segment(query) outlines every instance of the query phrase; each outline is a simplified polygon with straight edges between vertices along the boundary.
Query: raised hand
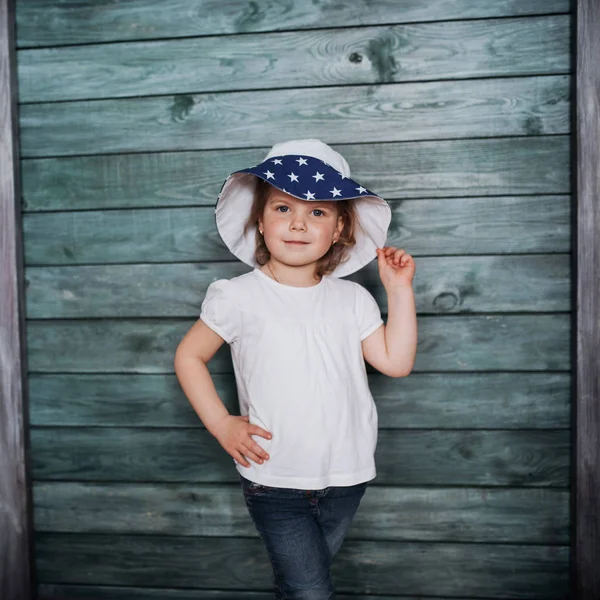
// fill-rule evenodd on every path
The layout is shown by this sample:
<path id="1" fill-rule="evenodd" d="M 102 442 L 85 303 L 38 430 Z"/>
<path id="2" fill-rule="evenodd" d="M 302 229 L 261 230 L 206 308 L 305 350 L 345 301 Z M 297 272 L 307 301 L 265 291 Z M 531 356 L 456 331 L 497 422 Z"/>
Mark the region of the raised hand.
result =
<path id="1" fill-rule="evenodd" d="M 398 249 L 394 247 L 385 247 L 376 249 L 377 255 L 379 272 L 382 283 L 387 291 L 400 287 L 411 286 L 416 267 L 412 256 L 402 249 Z"/>

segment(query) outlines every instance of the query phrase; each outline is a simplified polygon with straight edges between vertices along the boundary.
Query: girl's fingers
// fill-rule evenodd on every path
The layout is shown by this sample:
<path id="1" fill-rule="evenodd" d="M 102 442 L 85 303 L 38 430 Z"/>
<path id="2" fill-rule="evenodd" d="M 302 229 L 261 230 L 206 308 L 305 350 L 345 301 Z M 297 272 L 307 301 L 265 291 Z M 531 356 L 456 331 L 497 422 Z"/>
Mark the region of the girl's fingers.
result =
<path id="1" fill-rule="evenodd" d="M 267 439 L 271 439 L 271 434 L 267 431 L 263 429 L 258 426 L 252 426 L 251 429 L 251 433 L 254 434 L 259 435 L 264 438 Z"/>
<path id="2" fill-rule="evenodd" d="M 260 445 L 250 438 L 245 442 L 245 446 L 255 453 L 259 456 L 266 460 L 270 457 L 268 454 Z"/>
<path id="3" fill-rule="evenodd" d="M 246 457 L 250 460 L 252 460 L 257 463 L 262 464 L 264 462 L 262 458 L 254 452 L 252 448 L 247 444 L 243 442 L 242 443 L 243 447 L 241 450 Z"/>
<path id="4" fill-rule="evenodd" d="M 242 454 L 238 451 L 234 449 L 231 454 L 236 461 L 241 464 L 245 467 L 250 467 L 250 465 L 246 460 Z"/>

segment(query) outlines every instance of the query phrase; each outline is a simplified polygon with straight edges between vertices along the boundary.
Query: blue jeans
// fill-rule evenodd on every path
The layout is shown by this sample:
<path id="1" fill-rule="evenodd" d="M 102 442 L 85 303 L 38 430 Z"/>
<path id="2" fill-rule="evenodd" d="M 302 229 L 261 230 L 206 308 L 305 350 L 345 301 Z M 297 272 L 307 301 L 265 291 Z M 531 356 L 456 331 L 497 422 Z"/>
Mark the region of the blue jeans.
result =
<path id="1" fill-rule="evenodd" d="M 249 481 L 238 473 L 247 507 L 257 530 L 265 545 L 272 565 L 276 592 L 275 597 L 279 600 L 330 600 L 335 598 L 335 591 L 330 571 L 331 562 L 339 549 L 366 490 L 368 482 L 346 487 L 334 486 L 316 490 L 309 490 L 266 486 Z"/>

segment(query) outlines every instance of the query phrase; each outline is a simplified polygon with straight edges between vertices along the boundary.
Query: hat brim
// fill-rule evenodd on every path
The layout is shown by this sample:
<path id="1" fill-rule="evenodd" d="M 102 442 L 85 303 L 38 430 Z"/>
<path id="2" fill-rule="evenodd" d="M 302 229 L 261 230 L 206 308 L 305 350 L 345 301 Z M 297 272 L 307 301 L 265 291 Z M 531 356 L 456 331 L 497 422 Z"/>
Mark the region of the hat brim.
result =
<path id="1" fill-rule="evenodd" d="M 296 156 L 286 155 L 280 162 L 286 161 L 288 166 L 272 164 L 280 159 L 272 157 L 256 166 L 231 173 L 223 185 L 215 209 L 216 226 L 221 237 L 233 255 L 253 268 L 260 267 L 255 259 L 256 241 L 256 225 L 251 226 L 244 235 L 244 228 L 253 204 L 257 178 L 262 179 L 283 192 L 305 201 L 331 201 L 352 200 L 359 223 L 355 233 L 356 245 L 348 250 L 347 260 L 339 264 L 331 275 L 339 278 L 354 273 L 376 258 L 376 248 L 384 246 L 391 221 L 391 209 L 386 201 L 349 177 L 345 177 L 338 171 L 320 159 L 301 155 Z M 276 175 L 273 167 L 282 166 L 283 170 L 289 171 L 289 160 L 305 160 L 296 171 L 305 166 L 310 169 L 318 166 L 315 175 L 309 176 L 317 181 L 307 186 L 307 177 L 297 177 L 298 181 L 283 171 Z M 291 179 L 289 185 L 283 180 L 284 176 Z"/>

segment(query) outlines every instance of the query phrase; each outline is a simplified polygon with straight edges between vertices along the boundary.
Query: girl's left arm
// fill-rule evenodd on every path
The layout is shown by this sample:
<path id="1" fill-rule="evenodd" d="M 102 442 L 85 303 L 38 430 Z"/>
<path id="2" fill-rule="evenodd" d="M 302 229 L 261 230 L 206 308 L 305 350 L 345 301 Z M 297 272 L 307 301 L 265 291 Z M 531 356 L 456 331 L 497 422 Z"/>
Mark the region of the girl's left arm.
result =
<path id="1" fill-rule="evenodd" d="M 388 315 L 387 324 L 379 328 L 362 342 L 363 355 L 367 362 L 382 373 L 392 377 L 404 377 L 410 373 L 414 364 L 417 345 L 417 325 L 415 299 L 412 284 L 415 271 L 414 259 L 402 249 L 391 247 L 385 247 L 377 250 L 379 273 L 388 296 Z"/>

